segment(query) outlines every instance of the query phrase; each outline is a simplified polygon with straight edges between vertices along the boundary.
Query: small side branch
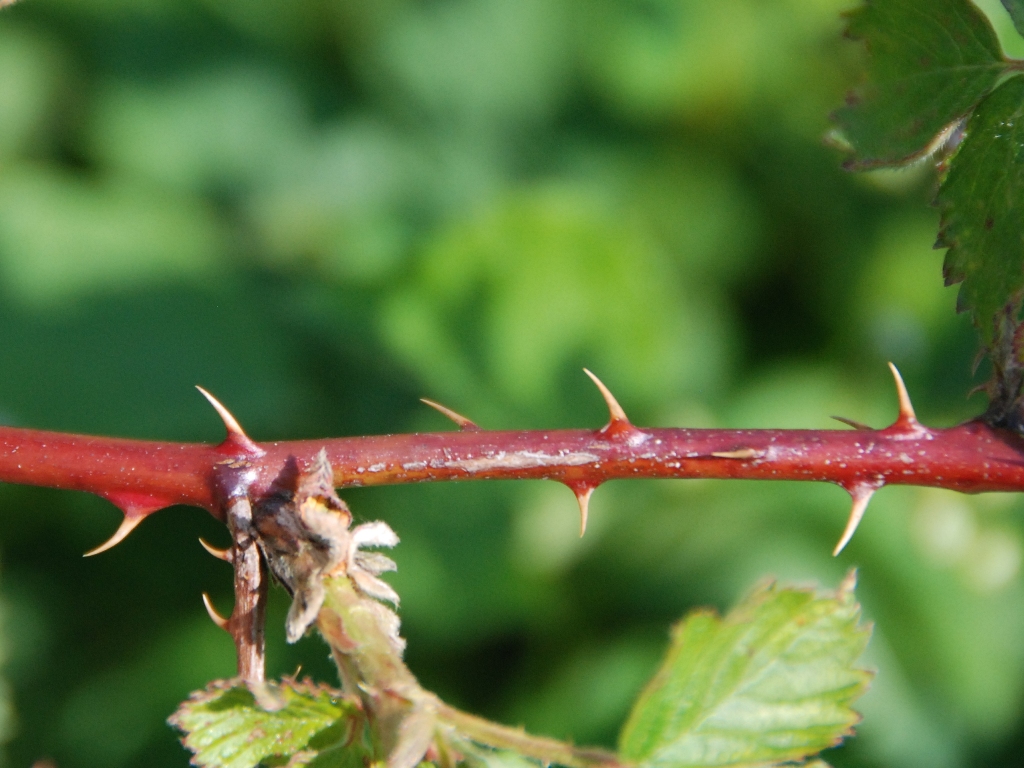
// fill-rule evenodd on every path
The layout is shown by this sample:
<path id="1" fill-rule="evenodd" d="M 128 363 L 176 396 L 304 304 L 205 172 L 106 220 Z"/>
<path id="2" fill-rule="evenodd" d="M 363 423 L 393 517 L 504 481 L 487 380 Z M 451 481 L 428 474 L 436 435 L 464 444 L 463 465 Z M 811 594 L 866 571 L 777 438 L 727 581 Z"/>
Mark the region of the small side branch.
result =
<path id="1" fill-rule="evenodd" d="M 541 761 L 546 764 L 555 763 L 572 768 L 623 768 L 628 765 L 619 761 L 615 754 L 600 749 L 579 747 L 550 738 L 532 735 L 519 728 L 504 726 L 464 712 L 439 701 L 437 705 L 438 721 L 452 726 L 463 735 L 475 742 L 492 748 L 509 750 Z"/>
<path id="2" fill-rule="evenodd" d="M 265 680 L 265 640 L 264 635 L 266 606 L 268 589 L 268 573 L 253 532 L 252 523 L 252 510 L 249 500 L 244 497 L 237 497 L 230 500 L 227 506 L 227 519 L 232 538 L 231 556 L 234 567 L 234 583 L 235 605 L 226 627 L 232 636 L 237 650 L 238 675 L 247 682 L 261 682 Z"/>

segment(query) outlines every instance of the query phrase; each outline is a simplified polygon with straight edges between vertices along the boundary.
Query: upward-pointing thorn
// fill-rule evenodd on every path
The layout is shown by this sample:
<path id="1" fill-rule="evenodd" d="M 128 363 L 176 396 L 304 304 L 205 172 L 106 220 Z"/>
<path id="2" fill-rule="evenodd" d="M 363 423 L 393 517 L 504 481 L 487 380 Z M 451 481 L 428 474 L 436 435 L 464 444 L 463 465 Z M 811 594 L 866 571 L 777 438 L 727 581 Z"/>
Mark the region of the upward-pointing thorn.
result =
<path id="1" fill-rule="evenodd" d="M 899 404 L 899 415 L 893 426 L 906 427 L 917 427 L 919 424 L 907 390 L 904 382 L 896 366 L 891 361 L 888 364 L 893 375 L 897 391 Z"/>
<path id="2" fill-rule="evenodd" d="M 610 413 L 610 420 L 606 426 L 601 430 L 602 433 L 615 432 L 624 429 L 632 429 L 632 425 L 622 408 L 610 391 L 597 376 L 584 367 L 584 372 L 596 385 L 605 401 Z"/>
<path id="3" fill-rule="evenodd" d="M 248 437 L 235 418 L 216 398 L 201 386 L 196 385 L 196 389 L 204 396 L 215 409 L 225 425 L 227 432 L 226 442 L 234 443 L 249 453 L 259 455 L 264 453 L 255 442 Z"/>
<path id="4" fill-rule="evenodd" d="M 456 423 L 462 431 L 476 431 L 481 428 L 471 420 L 452 410 L 434 401 L 424 398 L 420 398 L 422 402 L 441 413 Z"/>
<path id="5" fill-rule="evenodd" d="M 146 515 L 126 515 L 113 535 L 105 542 L 99 546 L 85 553 L 82 557 L 88 557 L 102 553 L 114 547 L 126 538 L 142 521 Z"/>

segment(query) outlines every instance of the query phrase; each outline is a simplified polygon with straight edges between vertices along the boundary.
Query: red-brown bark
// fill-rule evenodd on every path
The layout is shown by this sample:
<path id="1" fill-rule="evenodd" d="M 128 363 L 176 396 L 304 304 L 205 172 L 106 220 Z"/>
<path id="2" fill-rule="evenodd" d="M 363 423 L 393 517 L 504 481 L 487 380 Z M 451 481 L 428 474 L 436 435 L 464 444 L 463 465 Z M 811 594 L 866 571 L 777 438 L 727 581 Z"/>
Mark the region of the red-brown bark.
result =
<path id="1" fill-rule="evenodd" d="M 256 443 L 262 455 L 248 454 L 229 441 L 219 445 L 139 441 L 0 427 L 0 481 L 92 492 L 112 499 L 118 506 L 186 504 L 203 507 L 222 518 L 223 469 L 241 463 L 251 474 L 250 496 L 260 498 L 288 466 L 305 467 L 322 447 L 326 449 L 338 487 L 481 479 L 550 479 L 593 486 L 614 478 L 706 478 L 822 481 L 848 486 L 864 482 L 942 487 L 965 492 L 1024 491 L 1024 439 L 975 420 L 950 428 L 940 429 L 820 430 L 631 429 L 620 436 L 589 430 L 517 431 L 471 431 Z"/>

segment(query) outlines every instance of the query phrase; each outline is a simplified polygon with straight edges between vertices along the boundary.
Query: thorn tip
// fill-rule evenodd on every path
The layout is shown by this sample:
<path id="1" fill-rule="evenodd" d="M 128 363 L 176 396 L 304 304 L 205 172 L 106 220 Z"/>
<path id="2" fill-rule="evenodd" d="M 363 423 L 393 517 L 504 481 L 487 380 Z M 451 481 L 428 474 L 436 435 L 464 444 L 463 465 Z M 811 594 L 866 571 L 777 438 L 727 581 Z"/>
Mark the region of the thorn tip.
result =
<path id="1" fill-rule="evenodd" d="M 903 427 L 916 426 L 918 422 L 906 387 L 901 375 L 895 365 L 891 361 L 888 364 L 893 375 L 897 391 L 899 406 L 899 415 L 894 425 L 898 425 Z"/>
<path id="2" fill-rule="evenodd" d="M 145 516 L 143 515 L 126 515 L 119 526 L 111 537 L 101 545 L 85 553 L 82 557 L 90 557 L 106 551 L 114 547 L 122 541 L 141 523 Z"/>
<path id="3" fill-rule="evenodd" d="M 212 394 L 197 384 L 196 389 L 204 396 L 213 407 L 221 418 L 227 430 L 226 442 L 232 442 L 238 444 L 251 453 L 263 454 L 263 452 L 254 441 L 246 435 L 239 423 L 223 404 L 218 401 Z"/>
<path id="4" fill-rule="evenodd" d="M 873 428 L 866 424 L 855 420 L 840 416 L 833 415 L 831 418 L 847 425 L 857 430 L 862 430 L 873 431 Z"/>
<path id="5" fill-rule="evenodd" d="M 865 511 L 872 496 L 879 486 L 867 485 L 858 485 L 851 489 L 847 489 L 852 499 L 852 505 L 846 526 L 842 535 L 832 553 L 834 557 L 840 554 L 852 538 L 862 519 Z"/>
<path id="6" fill-rule="evenodd" d="M 569 486 L 575 495 L 579 505 L 580 515 L 580 538 L 584 536 L 588 522 L 589 510 L 589 501 L 596 487 L 591 485 L 578 485 L 574 486 Z"/>
<path id="7" fill-rule="evenodd" d="M 232 550 L 230 548 L 226 549 L 215 548 L 201 537 L 198 540 L 203 548 L 211 555 L 218 559 L 222 560 L 229 563 L 233 562 Z"/>
<path id="8" fill-rule="evenodd" d="M 436 410 L 453 421 L 459 426 L 460 430 L 467 431 L 475 431 L 481 428 L 471 420 L 452 410 L 436 402 L 426 398 L 421 398 L 421 402 Z"/>
<path id="9" fill-rule="evenodd" d="M 631 423 L 620 405 L 610 391 L 598 377 L 588 369 L 584 368 L 583 370 L 587 376 L 591 379 L 598 388 L 609 410 L 610 416 L 610 421 L 600 432 L 607 432 L 616 426 L 625 427 L 632 427 Z"/>
<path id="10" fill-rule="evenodd" d="M 219 628 L 229 632 L 229 620 L 220 615 L 213 606 L 208 594 L 204 592 L 202 596 L 203 603 L 210 618 Z"/>

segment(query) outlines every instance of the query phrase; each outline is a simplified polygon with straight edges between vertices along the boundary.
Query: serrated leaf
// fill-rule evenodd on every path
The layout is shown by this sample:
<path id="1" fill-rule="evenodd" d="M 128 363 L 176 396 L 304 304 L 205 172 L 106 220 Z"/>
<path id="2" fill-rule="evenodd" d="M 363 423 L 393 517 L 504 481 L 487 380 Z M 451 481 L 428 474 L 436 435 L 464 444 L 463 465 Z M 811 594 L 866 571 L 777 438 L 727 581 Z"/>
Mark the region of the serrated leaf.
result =
<path id="1" fill-rule="evenodd" d="M 996 34 L 985 16 L 968 0 L 868 0 L 864 6 L 849 13 L 849 36 L 864 40 L 868 50 L 868 77 L 834 115 L 845 139 L 853 146 L 854 155 L 847 165 L 858 169 L 903 164 L 929 151 L 944 128 L 967 114 L 993 87 L 1006 66 Z"/>
<path id="2" fill-rule="evenodd" d="M 1002 0 L 1003 5 L 1009 14 L 1013 22 L 1015 28 L 1018 33 L 1024 36 L 1024 0 Z"/>
<path id="3" fill-rule="evenodd" d="M 958 299 L 958 310 L 972 310 L 987 347 L 995 340 L 995 317 L 1009 304 L 1017 304 L 1024 287 L 1024 229 L 1021 225 L 1021 207 L 1024 200 L 1024 77 L 1017 76 L 1005 82 L 983 101 L 968 122 L 966 136 L 953 159 L 939 191 L 938 202 L 941 209 L 940 232 L 937 245 L 949 248 L 943 265 L 946 285 L 962 282 Z"/>
<path id="4" fill-rule="evenodd" d="M 315 759 L 321 751 L 345 743 L 361 717 L 358 705 L 336 690 L 309 682 L 286 681 L 269 686 L 265 697 L 272 701 L 274 712 L 263 708 L 246 685 L 238 679 L 213 681 L 203 690 L 194 692 L 167 721 L 185 733 L 183 744 L 194 753 L 192 764 L 214 768 L 253 768 L 263 761 L 276 765 L 304 765 Z"/>
<path id="5" fill-rule="evenodd" d="M 761 766 L 802 759 L 838 743 L 860 718 L 849 705 L 867 689 L 870 673 L 854 666 L 870 635 L 870 628 L 858 625 L 859 607 L 852 596 L 852 580 L 837 592 L 824 593 L 792 588 L 781 589 L 770 583 L 757 589 L 723 619 L 708 611 L 695 611 L 675 627 L 667 658 L 634 707 L 620 738 L 620 757 L 643 768 L 695 768 Z"/>

